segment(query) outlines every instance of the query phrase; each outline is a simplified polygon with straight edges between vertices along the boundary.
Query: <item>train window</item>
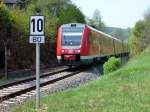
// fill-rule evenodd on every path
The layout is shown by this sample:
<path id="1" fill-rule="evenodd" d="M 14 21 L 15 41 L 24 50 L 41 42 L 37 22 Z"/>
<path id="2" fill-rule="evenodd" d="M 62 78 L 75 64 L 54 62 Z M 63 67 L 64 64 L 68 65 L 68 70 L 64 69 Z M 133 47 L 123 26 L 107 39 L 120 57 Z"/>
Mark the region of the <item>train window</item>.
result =
<path id="1" fill-rule="evenodd" d="M 80 46 L 81 44 L 82 36 L 84 28 L 85 27 L 77 27 L 71 26 L 73 27 L 63 27 L 62 30 L 62 46 Z"/>
<path id="2" fill-rule="evenodd" d="M 82 35 L 65 35 L 65 33 L 62 37 L 62 45 L 65 46 L 80 46 L 82 38 Z"/>

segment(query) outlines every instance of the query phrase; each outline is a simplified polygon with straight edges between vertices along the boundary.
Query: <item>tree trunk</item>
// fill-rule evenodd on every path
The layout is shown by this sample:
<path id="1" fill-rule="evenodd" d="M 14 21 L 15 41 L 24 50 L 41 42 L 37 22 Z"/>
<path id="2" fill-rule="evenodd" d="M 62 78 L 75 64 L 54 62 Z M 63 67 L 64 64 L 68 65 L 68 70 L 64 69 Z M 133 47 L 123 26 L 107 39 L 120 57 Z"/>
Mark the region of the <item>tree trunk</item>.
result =
<path id="1" fill-rule="evenodd" d="M 6 80 L 8 77 L 8 73 L 7 66 L 8 68 L 7 57 L 7 44 L 8 43 L 4 44 L 5 50 L 5 76 Z"/>

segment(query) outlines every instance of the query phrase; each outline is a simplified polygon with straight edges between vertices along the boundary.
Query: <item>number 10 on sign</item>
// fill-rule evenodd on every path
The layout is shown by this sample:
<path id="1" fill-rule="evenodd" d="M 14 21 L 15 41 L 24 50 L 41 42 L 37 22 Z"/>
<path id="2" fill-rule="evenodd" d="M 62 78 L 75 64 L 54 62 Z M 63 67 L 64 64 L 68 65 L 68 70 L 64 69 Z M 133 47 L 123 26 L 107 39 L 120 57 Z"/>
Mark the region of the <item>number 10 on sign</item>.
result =
<path id="1" fill-rule="evenodd" d="M 40 15 L 36 16 L 31 16 L 30 19 L 30 35 L 44 35 L 44 16 L 38 16 Z"/>

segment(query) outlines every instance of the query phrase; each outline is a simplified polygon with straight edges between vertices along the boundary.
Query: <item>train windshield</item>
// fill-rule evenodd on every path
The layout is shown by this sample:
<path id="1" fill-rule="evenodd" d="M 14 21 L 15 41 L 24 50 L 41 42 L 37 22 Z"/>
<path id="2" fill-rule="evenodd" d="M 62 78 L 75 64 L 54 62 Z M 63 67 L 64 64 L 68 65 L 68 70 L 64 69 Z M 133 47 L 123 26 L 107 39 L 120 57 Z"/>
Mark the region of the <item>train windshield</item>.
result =
<path id="1" fill-rule="evenodd" d="M 82 37 L 82 33 L 64 33 L 62 36 L 62 45 L 65 46 L 80 46 L 81 44 Z"/>

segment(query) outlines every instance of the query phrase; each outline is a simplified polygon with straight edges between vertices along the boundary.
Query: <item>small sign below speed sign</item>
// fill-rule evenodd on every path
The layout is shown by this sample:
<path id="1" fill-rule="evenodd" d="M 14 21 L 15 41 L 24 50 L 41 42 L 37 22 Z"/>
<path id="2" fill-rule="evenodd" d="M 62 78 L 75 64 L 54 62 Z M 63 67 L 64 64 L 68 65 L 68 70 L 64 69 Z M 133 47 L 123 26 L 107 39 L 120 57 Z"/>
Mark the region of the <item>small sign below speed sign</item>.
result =
<path id="1" fill-rule="evenodd" d="M 41 41 L 39 42 L 39 38 L 40 36 L 40 40 L 45 40 L 44 37 L 44 16 L 40 15 L 34 15 L 36 16 L 31 16 L 30 19 L 30 41 L 28 42 L 32 43 L 42 43 L 46 41 Z"/>

